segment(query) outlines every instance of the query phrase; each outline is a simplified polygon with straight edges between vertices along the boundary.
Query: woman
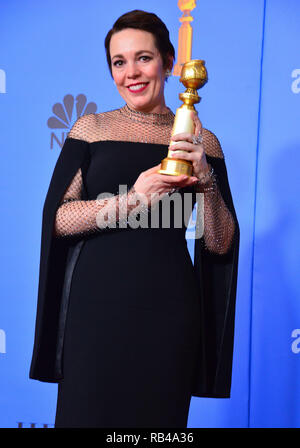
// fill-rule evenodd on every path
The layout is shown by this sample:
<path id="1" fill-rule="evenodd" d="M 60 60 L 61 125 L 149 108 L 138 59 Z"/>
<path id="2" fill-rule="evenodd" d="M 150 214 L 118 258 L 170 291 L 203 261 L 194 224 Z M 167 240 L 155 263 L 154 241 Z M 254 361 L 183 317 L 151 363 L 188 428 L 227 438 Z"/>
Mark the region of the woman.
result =
<path id="1" fill-rule="evenodd" d="M 105 41 L 108 62 L 115 85 L 126 104 L 118 110 L 82 116 L 71 129 L 56 165 L 44 205 L 39 290 L 35 343 L 30 377 L 44 381 L 59 382 L 55 427 L 186 427 L 191 396 L 229 397 L 230 389 L 239 230 L 231 197 L 222 150 L 216 137 L 203 127 L 195 114 L 196 135 L 182 134 L 173 137 L 172 150 L 186 150 L 179 157 L 193 162 L 193 177 L 159 175 L 160 162 L 167 155 L 174 118 L 164 99 L 164 83 L 173 65 L 175 56 L 167 28 L 156 15 L 140 11 L 132 11 L 120 17 L 108 34 Z M 185 202 L 186 194 L 191 194 L 194 206 L 198 190 L 204 194 L 204 234 L 195 241 L 195 262 L 191 261 L 185 240 L 186 222 L 181 214 L 181 227 L 175 225 L 173 215 L 167 228 L 162 222 L 162 212 L 174 194 Z M 138 226 L 145 218 L 153 218 L 156 211 L 159 225 Z M 120 192 L 120 186 L 126 185 L 126 191 Z"/>

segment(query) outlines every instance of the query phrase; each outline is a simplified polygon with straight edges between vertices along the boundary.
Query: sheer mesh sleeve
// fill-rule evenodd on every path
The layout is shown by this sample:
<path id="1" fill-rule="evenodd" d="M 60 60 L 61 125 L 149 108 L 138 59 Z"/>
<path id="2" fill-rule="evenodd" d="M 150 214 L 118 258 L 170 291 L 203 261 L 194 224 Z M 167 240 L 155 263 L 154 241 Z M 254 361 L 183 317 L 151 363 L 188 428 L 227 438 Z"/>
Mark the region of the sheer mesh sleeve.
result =
<path id="1" fill-rule="evenodd" d="M 101 126 L 97 125 L 97 115 L 93 114 L 87 114 L 78 118 L 74 124 L 69 132 L 67 137 L 75 139 L 83 140 L 87 142 L 91 142 L 95 140 L 100 136 L 96 135 L 99 134 L 99 129 L 101 133 Z"/>
<path id="2" fill-rule="evenodd" d="M 57 212 L 54 232 L 56 236 L 77 235 L 96 232 L 107 227 L 127 227 L 127 223 L 136 228 L 135 221 L 139 214 L 147 214 L 150 207 L 145 199 L 132 188 L 124 193 L 94 200 L 82 200 L 81 196 L 82 178 L 82 173 L 79 169 L 65 193 Z M 69 133 L 68 138 L 79 139 L 89 143 L 104 140 L 116 140 L 169 145 L 174 119 L 174 115 L 171 110 L 166 114 L 144 114 L 131 110 L 127 105 L 120 109 L 100 114 L 88 114 L 79 118 Z M 235 229 L 235 222 L 223 199 L 216 175 L 208 184 L 195 187 L 197 192 L 203 193 L 203 195 L 196 195 L 204 199 L 204 205 L 199 203 L 199 220 L 203 218 L 203 235 L 207 250 L 220 254 L 226 253 L 230 249 Z M 220 144 L 214 134 L 204 128 L 203 135 L 205 153 L 213 158 L 225 159 Z"/>
<path id="3" fill-rule="evenodd" d="M 210 251 L 219 254 L 225 254 L 230 249 L 235 229 L 235 225 L 233 217 L 231 213 L 228 209 L 224 201 L 218 185 L 218 181 L 216 176 L 212 176 L 211 180 L 207 183 L 205 185 L 197 184 L 196 191 L 204 194 L 204 234 L 203 232 L 205 246 Z M 203 143 L 206 155 L 216 158 L 220 158 L 224 159 L 224 155 L 220 144 L 216 136 L 208 130 L 204 130 L 203 135 Z"/>
<path id="4" fill-rule="evenodd" d="M 116 195 L 112 195 L 107 198 L 99 198 L 95 200 L 81 200 L 82 174 L 81 169 L 79 169 L 73 179 L 66 191 L 59 207 L 57 210 L 54 231 L 55 236 L 60 237 L 73 235 L 88 234 L 96 232 L 107 227 L 112 228 L 121 227 L 127 227 L 128 222 L 134 228 L 134 222 L 141 213 L 147 215 L 149 210 L 148 203 L 143 200 L 141 195 L 135 191 L 134 186 L 122 194 Z"/>

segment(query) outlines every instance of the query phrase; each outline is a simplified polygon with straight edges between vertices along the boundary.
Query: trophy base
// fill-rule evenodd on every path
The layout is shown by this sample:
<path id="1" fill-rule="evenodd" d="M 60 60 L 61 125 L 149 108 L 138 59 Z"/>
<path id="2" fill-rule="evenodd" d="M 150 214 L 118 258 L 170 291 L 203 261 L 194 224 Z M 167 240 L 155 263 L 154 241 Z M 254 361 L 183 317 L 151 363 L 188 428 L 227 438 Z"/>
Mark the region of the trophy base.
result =
<path id="1" fill-rule="evenodd" d="M 193 170 L 193 166 L 190 162 L 182 160 L 171 158 L 166 158 L 162 160 L 161 165 L 161 169 L 157 172 L 161 174 L 172 175 L 176 176 L 183 175 L 192 176 Z"/>

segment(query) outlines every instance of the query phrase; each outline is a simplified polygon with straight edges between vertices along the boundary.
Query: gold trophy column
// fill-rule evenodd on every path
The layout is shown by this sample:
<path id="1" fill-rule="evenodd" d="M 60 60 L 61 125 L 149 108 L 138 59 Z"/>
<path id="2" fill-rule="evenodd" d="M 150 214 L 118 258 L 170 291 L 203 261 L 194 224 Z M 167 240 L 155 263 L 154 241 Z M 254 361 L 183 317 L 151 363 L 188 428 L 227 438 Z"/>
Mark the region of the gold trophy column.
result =
<path id="1" fill-rule="evenodd" d="M 194 104 L 199 103 L 201 99 L 198 95 L 197 90 L 204 86 L 208 80 L 205 65 L 205 61 L 201 60 L 191 60 L 183 65 L 181 75 L 180 81 L 186 88 L 186 92 L 179 94 L 179 98 L 183 102 L 182 106 L 177 109 L 174 123 L 172 131 L 172 136 L 183 132 L 194 133 L 195 128 L 193 119 L 192 117 L 195 111 Z M 161 174 L 174 175 L 185 175 L 192 176 L 193 172 L 193 167 L 191 162 L 183 159 L 171 157 L 172 151 L 169 149 L 167 156 L 161 163 L 161 168 L 158 172 Z"/>
<path id="2" fill-rule="evenodd" d="M 192 42 L 193 31 L 191 23 L 194 19 L 190 14 L 192 10 L 196 7 L 196 0 L 178 0 L 178 6 L 184 15 L 178 20 L 182 23 L 179 29 L 178 40 L 178 52 L 177 63 L 176 63 L 173 71 L 173 75 L 180 76 L 182 67 L 184 63 L 191 60 Z"/>

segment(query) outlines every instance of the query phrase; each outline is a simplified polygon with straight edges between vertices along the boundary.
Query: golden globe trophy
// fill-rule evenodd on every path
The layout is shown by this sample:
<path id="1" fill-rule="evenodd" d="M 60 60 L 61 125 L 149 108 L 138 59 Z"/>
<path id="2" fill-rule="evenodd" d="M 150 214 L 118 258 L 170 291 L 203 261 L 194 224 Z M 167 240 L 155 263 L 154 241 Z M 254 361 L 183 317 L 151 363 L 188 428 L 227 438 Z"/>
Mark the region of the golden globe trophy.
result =
<path id="1" fill-rule="evenodd" d="M 192 117 L 195 111 L 194 104 L 200 102 L 201 98 L 196 91 L 203 87 L 206 83 L 208 79 L 204 60 L 191 60 L 182 66 L 180 81 L 186 88 L 185 92 L 179 94 L 179 99 L 184 102 L 176 111 L 175 119 L 172 131 L 172 136 L 183 132 L 194 133 L 195 129 L 194 121 Z M 161 168 L 158 172 L 161 174 L 173 175 L 177 176 L 182 174 L 192 176 L 193 172 L 193 167 L 192 162 L 181 159 L 179 154 L 181 150 L 176 151 L 178 154 L 178 158 L 171 157 L 173 151 L 169 149 L 167 156 L 161 163 Z"/>

